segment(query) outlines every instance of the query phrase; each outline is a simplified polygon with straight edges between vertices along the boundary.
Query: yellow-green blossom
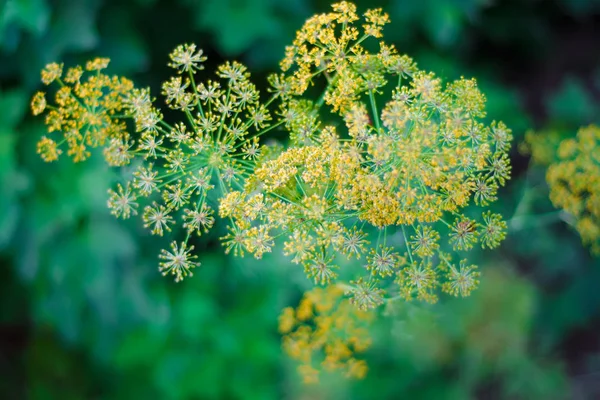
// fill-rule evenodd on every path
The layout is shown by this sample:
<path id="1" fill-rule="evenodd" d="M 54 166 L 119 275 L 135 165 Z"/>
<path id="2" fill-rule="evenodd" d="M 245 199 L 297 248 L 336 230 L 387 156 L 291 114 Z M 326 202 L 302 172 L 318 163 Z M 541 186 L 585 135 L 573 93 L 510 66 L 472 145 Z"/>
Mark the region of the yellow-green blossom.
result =
<path id="1" fill-rule="evenodd" d="M 362 379 L 366 374 L 368 369 L 365 361 L 356 358 L 357 354 L 365 351 L 372 344 L 368 328 L 374 317 L 372 312 L 359 310 L 343 297 L 344 290 L 336 285 L 332 285 L 326 288 L 316 288 L 305 293 L 296 310 L 290 307 L 284 309 L 279 318 L 279 329 L 283 335 L 283 349 L 291 358 L 298 361 L 298 371 L 305 383 L 310 384 L 318 382 L 320 370 L 331 371 L 339 371 L 349 378 Z"/>
<path id="2" fill-rule="evenodd" d="M 527 144 L 532 154 L 534 161 L 548 166 L 546 177 L 550 190 L 550 199 L 555 207 L 560 208 L 572 215 L 575 220 L 574 225 L 581 237 L 584 244 L 589 245 L 593 253 L 600 254 L 600 128 L 594 125 L 579 128 L 576 137 L 560 139 L 557 134 L 544 135 L 530 133 L 526 138 Z"/>

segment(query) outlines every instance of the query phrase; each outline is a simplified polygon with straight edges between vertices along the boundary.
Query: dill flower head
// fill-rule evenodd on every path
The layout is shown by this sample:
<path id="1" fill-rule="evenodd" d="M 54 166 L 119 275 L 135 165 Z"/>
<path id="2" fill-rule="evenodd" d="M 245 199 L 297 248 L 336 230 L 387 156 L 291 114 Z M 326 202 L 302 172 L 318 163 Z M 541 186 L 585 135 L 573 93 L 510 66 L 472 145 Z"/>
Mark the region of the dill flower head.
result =
<path id="1" fill-rule="evenodd" d="M 332 285 L 325 288 L 315 288 L 305 293 L 297 308 L 288 307 L 283 310 L 279 318 L 279 329 L 283 336 L 282 343 L 284 351 L 293 359 L 298 361 L 298 371 L 306 384 L 317 383 L 321 370 L 342 372 L 347 378 L 363 379 L 368 369 L 365 361 L 356 358 L 356 354 L 363 352 L 370 346 L 371 342 L 368 328 L 374 317 L 373 312 L 362 311 L 358 309 L 343 297 L 344 290 L 338 286 Z"/>
<path id="2" fill-rule="evenodd" d="M 203 63 L 207 58 L 203 55 L 203 51 L 200 49 L 196 49 L 196 44 L 184 44 L 179 46 L 169 55 L 172 62 L 168 65 L 176 69 L 181 73 L 186 72 L 193 72 L 204 69 Z"/>
<path id="3" fill-rule="evenodd" d="M 45 161 L 53 161 L 62 153 L 61 146 L 66 145 L 68 155 L 76 162 L 85 161 L 91 154 L 88 148 L 102 147 L 110 143 L 111 148 L 103 154 L 110 165 L 126 165 L 129 161 L 129 157 L 123 156 L 123 148 L 129 146 L 130 140 L 125 123 L 120 117 L 124 117 L 123 112 L 125 98 L 133 88 L 133 83 L 126 78 L 105 75 L 99 71 L 107 67 L 109 60 L 105 58 L 98 58 L 87 63 L 85 73 L 81 66 L 69 68 L 63 78 L 63 65 L 55 63 L 48 64 L 41 73 L 42 83 L 49 85 L 56 81 L 61 87 L 54 93 L 54 102 L 47 105 L 45 94 L 41 92 L 35 94 L 31 103 L 32 111 L 35 116 L 45 112 L 45 122 L 49 134 L 60 135 L 57 139 L 44 137 L 38 144 L 38 151 Z"/>
<path id="4" fill-rule="evenodd" d="M 175 241 L 171 243 L 171 252 L 163 249 L 159 257 L 164 260 L 160 265 L 159 270 L 165 275 L 169 274 L 175 276 L 175 281 L 178 282 L 182 280 L 185 276 L 192 276 L 193 274 L 191 270 L 199 264 L 193 260 L 198 257 L 192 253 L 194 246 L 187 247 L 187 244 L 184 242 L 180 245 Z"/>
<path id="5" fill-rule="evenodd" d="M 171 54 L 169 65 L 178 73 L 163 83 L 162 92 L 167 107 L 181 112 L 182 119 L 173 123 L 167 123 L 147 88 L 136 88 L 125 78 L 106 75 L 101 71 L 108 67 L 109 59 L 96 58 L 81 66 L 69 68 L 63 76 L 63 66 L 55 63 L 47 66 L 42 73 L 42 81 L 47 84 L 58 81 L 60 85 L 51 108 L 46 106 L 46 96 L 41 92 L 36 93 L 31 103 L 33 114 L 46 113 L 46 123 L 49 133 L 58 132 L 64 137 L 56 140 L 46 136 L 41 139 L 37 149 L 45 161 L 55 161 L 62 152 L 61 145 L 67 143 L 67 154 L 81 162 L 91 155 L 91 148 L 102 147 L 105 160 L 112 166 L 132 165 L 133 172 L 128 179 L 109 191 L 108 206 L 115 217 L 126 218 L 136 215 L 141 204 L 143 225 L 152 233 L 160 236 L 177 232 L 174 227 L 180 226 L 188 234 L 181 244 L 172 245 L 172 250 L 161 252 L 160 272 L 174 276 L 177 282 L 188 276 L 195 265 L 189 241 L 192 235 L 201 235 L 209 231 L 215 223 L 214 206 L 232 191 L 242 190 L 252 174 L 266 147 L 260 143 L 260 136 L 284 122 L 271 124 L 272 114 L 260 100 L 260 96 L 244 65 L 230 61 L 218 67 L 215 78 L 203 81 L 196 78 L 195 74 L 202 69 L 206 56 L 193 43 L 178 46 Z M 249 250 L 257 257 L 272 250 L 273 241 L 268 230 L 263 227 L 252 227 L 247 223 L 232 228 L 244 239 L 236 245 Z M 243 212 L 246 220 L 261 213 L 261 201 L 256 201 Z M 125 119 L 133 120 L 134 132 L 128 131 Z"/>
<path id="6" fill-rule="evenodd" d="M 135 201 L 137 197 L 132 191 L 130 186 L 128 183 L 125 188 L 120 184 L 118 184 L 116 193 L 112 188 L 108 190 L 109 197 L 107 204 L 113 215 L 127 219 L 132 215 L 136 215 L 138 205 Z"/>
<path id="7" fill-rule="evenodd" d="M 46 65 L 44 69 L 42 70 L 41 75 L 41 80 L 43 84 L 48 85 L 57 80 L 62 76 L 63 70 L 63 64 L 53 63 L 49 63 L 51 64 Z"/>
<path id="8" fill-rule="evenodd" d="M 257 224 L 286 237 L 283 247 L 294 263 L 302 264 L 308 276 L 321 284 L 329 284 L 341 276 L 338 255 L 364 260 L 348 292 L 362 296 L 361 307 L 376 307 L 388 292 L 397 292 L 407 298 L 436 301 L 440 290 L 455 279 L 444 271 L 455 270 L 474 248 L 497 247 L 504 237 L 506 225 L 501 216 L 487 209 L 496 199 L 497 191 L 510 177 L 509 151 L 512 132 L 501 122 L 485 123 L 485 98 L 474 79 L 461 78 L 447 84 L 431 72 L 420 70 L 409 56 L 398 54 L 393 46 L 378 42 L 379 51 L 371 52 L 365 47 L 368 39 L 382 37 L 382 28 L 390 19 L 380 10 L 369 10 L 360 18 L 353 3 L 342 2 L 332 6 L 333 11 L 310 18 L 298 33 L 281 64 L 282 73 L 270 77 L 271 90 L 280 100 L 279 115 L 290 135 L 291 146 L 275 158 L 258 164 L 251 184 L 236 196 L 238 209 L 242 211 L 257 192 L 261 194 L 262 209 L 249 220 L 239 213 L 224 212 L 238 224 Z M 286 208 L 294 224 L 273 224 L 276 211 Z M 453 295 L 467 295 L 478 283 L 473 279 L 461 290 L 444 290 Z M 324 89 L 319 98 L 311 99 L 306 88 L 323 83 Z"/>
<path id="9" fill-rule="evenodd" d="M 41 156 L 44 161 L 49 162 L 56 161 L 62 152 L 57 146 L 56 142 L 44 136 L 37 142 L 37 153 Z"/>
<path id="10" fill-rule="evenodd" d="M 172 54 L 170 66 L 177 70 L 177 74 L 163 83 L 162 90 L 166 106 L 181 113 L 182 119 L 174 123 L 166 122 L 147 89 L 134 89 L 125 100 L 127 113 L 133 118 L 139 140 L 129 152 L 137 161 L 138 166 L 132 177 L 131 186 L 137 197 L 148 203 L 143 214 L 144 225 L 154 234 L 162 235 L 177 231 L 172 228 L 179 226 L 187 233 L 181 246 L 189 253 L 192 247 L 185 247 L 194 235 L 199 236 L 209 231 L 215 223 L 215 205 L 221 204 L 218 216 L 231 220 L 237 218 L 241 221 L 229 227 L 231 233 L 222 239 L 227 251 L 241 255 L 246 251 L 252 252 L 258 259 L 275 245 L 270 233 L 265 227 L 251 225 L 250 221 L 262 213 L 263 204 L 259 195 L 242 209 L 237 195 L 252 177 L 257 162 L 262 159 L 266 147 L 259 142 L 260 136 L 279 125 L 271 122 L 271 113 L 261 101 L 259 92 L 252 82 L 245 66 L 236 62 L 228 62 L 218 67 L 215 79 L 199 80 L 195 73 L 203 68 L 202 64 L 206 59 L 193 43 L 176 47 Z M 182 272 L 173 273 L 177 281 L 189 274 Z M 160 270 L 174 271 L 165 266 L 163 261 Z"/>
<path id="11" fill-rule="evenodd" d="M 544 136 L 531 133 L 526 139 L 534 160 L 539 163 L 548 165 L 546 177 L 550 190 L 550 199 L 555 207 L 563 209 L 575 218 L 575 228 L 579 233 L 584 244 L 590 246 L 593 253 L 600 254 L 600 128 L 594 125 L 579 128 L 575 138 L 567 138 L 551 141 L 555 146 L 551 148 Z M 556 138 L 558 136 L 554 135 L 550 137 Z"/>
<path id="12" fill-rule="evenodd" d="M 42 92 L 37 92 L 33 97 L 31 102 L 31 106 L 33 115 L 38 115 L 42 113 L 45 109 L 47 104 L 46 103 L 45 94 Z"/>

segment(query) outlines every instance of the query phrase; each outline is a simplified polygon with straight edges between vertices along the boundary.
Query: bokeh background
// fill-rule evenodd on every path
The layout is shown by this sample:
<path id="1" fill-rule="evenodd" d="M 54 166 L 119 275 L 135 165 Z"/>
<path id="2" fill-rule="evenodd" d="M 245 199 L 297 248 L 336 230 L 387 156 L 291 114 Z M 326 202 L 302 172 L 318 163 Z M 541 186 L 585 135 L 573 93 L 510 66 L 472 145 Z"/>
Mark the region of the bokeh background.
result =
<path id="1" fill-rule="evenodd" d="M 497 207 L 507 218 L 519 214 L 501 248 L 477 255 L 483 274 L 481 287 L 468 299 L 444 299 L 436 305 L 394 303 L 373 328 L 374 346 L 364 355 L 371 368 L 365 381 L 348 381 L 327 375 L 317 387 L 303 387 L 292 364 L 281 350 L 276 317 L 284 306 L 295 305 L 310 282 L 277 252 L 260 261 L 225 256 L 218 243 L 218 230 L 196 244 L 202 265 L 192 278 L 178 285 L 157 273 L 157 249 L 166 245 L 160 238 L 150 237 L 137 220 L 122 222 L 111 217 L 106 207 L 106 191 L 116 175 L 97 157 L 76 166 L 66 159 L 47 166 L 35 155 L 35 143 L 44 131 L 42 121 L 29 116 L 29 98 L 40 87 L 39 70 L 48 62 L 80 63 L 95 55 L 112 58 L 110 73 L 123 74 L 158 93 L 161 81 L 168 77 L 167 55 L 178 43 L 195 42 L 208 53 L 207 71 L 225 59 L 237 59 L 249 65 L 259 86 L 265 87 L 267 73 L 274 71 L 286 45 L 309 15 L 328 10 L 328 1 L 303 0 L 0 0 L 0 398 L 5 399 L 169 399 L 564 399 L 600 399 L 600 262 L 583 247 L 577 234 L 563 222 L 541 216 L 552 211 L 542 167 L 534 166 L 516 149 L 529 129 L 573 136 L 579 126 L 600 121 L 600 0 L 357 0 L 359 10 L 383 6 L 393 21 L 385 30 L 385 39 L 416 59 L 420 66 L 448 79 L 475 76 L 488 99 L 488 116 L 505 121 L 514 131 L 513 179 L 500 195 Z"/>

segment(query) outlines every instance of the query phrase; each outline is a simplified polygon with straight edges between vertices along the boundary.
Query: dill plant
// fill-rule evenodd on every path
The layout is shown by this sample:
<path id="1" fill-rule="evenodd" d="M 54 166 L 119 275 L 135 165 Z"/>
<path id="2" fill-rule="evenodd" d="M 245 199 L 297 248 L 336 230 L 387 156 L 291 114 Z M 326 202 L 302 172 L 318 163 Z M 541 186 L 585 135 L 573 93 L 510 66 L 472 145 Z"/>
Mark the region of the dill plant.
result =
<path id="1" fill-rule="evenodd" d="M 116 217 L 125 218 L 140 214 L 144 225 L 152 234 L 173 236 L 173 226 L 182 227 L 186 237 L 172 239 L 169 249 L 161 250 L 159 271 L 180 281 L 200 265 L 189 238 L 204 234 L 217 223 L 226 224 L 228 232 L 221 240 L 226 252 L 239 256 L 249 253 L 259 259 L 277 246 L 319 286 L 306 294 L 297 310 L 286 308 L 279 319 L 286 352 L 301 362 L 300 371 L 308 383 L 317 380 L 314 352 L 322 354 L 321 365 L 327 369 L 344 369 L 348 377 L 364 377 L 366 365 L 351 355 L 368 347 L 369 341 L 364 327 L 373 317 L 373 309 L 392 297 L 436 302 L 441 291 L 456 296 L 466 296 L 479 284 L 477 267 L 469 262 L 468 253 L 477 247 L 496 248 L 505 236 L 506 222 L 488 209 L 509 177 L 510 130 L 501 122 L 485 123 L 485 98 L 473 78 L 444 83 L 431 72 L 420 70 L 414 61 L 381 40 L 389 18 L 381 9 L 369 10 L 361 18 L 351 2 L 334 3 L 331 12 L 311 17 L 299 31 L 281 63 L 281 71 L 269 77 L 270 97 L 264 102 L 244 65 L 230 61 L 218 67 L 214 78 L 204 79 L 204 54 L 193 44 L 180 45 L 171 53 L 169 66 L 177 72 L 161 86 L 166 106 L 181 113 L 181 121 L 167 122 L 148 89 L 136 87 L 126 78 L 104 75 L 108 59 L 97 59 L 63 73 L 63 65 L 52 63 L 42 71 L 43 84 L 59 84 L 52 103 L 39 91 L 31 101 L 34 115 L 45 113 L 49 133 L 61 133 L 61 138 L 42 137 L 37 150 L 45 161 L 56 161 L 65 148 L 76 163 L 90 156 L 89 148 L 100 147 L 109 166 L 133 166 L 131 178 L 109 190 L 108 206 Z M 273 129 L 284 129 L 290 137 L 286 146 L 268 145 L 261 138 Z M 311 87 L 325 86 L 321 94 L 313 95 Z M 330 332 L 342 332 L 341 339 Z"/>
<path id="2" fill-rule="evenodd" d="M 547 167 L 546 178 L 550 191 L 549 196 L 551 201 L 554 206 L 563 210 L 573 218 L 572 224 L 578 232 L 584 244 L 590 247 L 591 251 L 596 255 L 600 254 L 600 127 L 593 125 L 579 128 L 574 137 L 560 139 L 556 134 L 545 135 L 527 132 L 524 151 L 530 153 L 534 162 Z"/>

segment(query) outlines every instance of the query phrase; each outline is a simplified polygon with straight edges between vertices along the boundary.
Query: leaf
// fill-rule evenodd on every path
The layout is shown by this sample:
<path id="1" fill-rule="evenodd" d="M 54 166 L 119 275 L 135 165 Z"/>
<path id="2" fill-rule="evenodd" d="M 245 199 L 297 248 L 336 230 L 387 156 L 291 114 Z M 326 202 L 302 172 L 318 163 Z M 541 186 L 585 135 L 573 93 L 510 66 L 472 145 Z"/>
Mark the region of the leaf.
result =
<path id="1" fill-rule="evenodd" d="M 110 19 L 101 19 L 99 22 L 99 27 L 101 34 L 101 42 L 97 52 L 102 55 L 111 59 L 110 70 L 117 74 L 121 73 L 125 74 L 134 71 L 138 71 L 146 69 L 150 61 L 149 59 L 148 48 L 140 31 L 135 26 L 135 22 L 132 13 L 125 7 L 121 5 L 117 5 L 106 10 L 105 13 L 112 16 Z"/>
<path id="2" fill-rule="evenodd" d="M 28 105 L 29 103 L 27 93 L 21 89 L 17 89 L 3 92 L 0 89 L 0 110 L 3 110 L 0 114 L 0 127 L 7 128 L 14 128 L 22 119 L 29 108 Z"/>
<path id="3" fill-rule="evenodd" d="M 47 28 L 50 17 L 50 8 L 45 0 L 8 0 L 6 7 L 7 7 L 9 14 L 12 8 L 15 14 L 15 18 L 23 28 L 38 35 L 44 32 Z"/>
<path id="4" fill-rule="evenodd" d="M 590 123 L 594 120 L 598 113 L 598 109 L 595 105 L 595 101 L 590 93 L 586 90 L 586 86 L 581 81 L 574 77 L 567 77 L 562 84 L 552 96 L 548 100 L 547 105 L 550 118 L 558 124 L 575 127 L 585 125 Z"/>
<path id="5" fill-rule="evenodd" d="M 227 55 L 238 55 L 247 50 L 259 40 L 280 35 L 280 29 L 277 25 L 271 0 L 207 0 L 196 12 L 196 23 L 198 27 L 209 30 L 214 33 L 220 47 Z"/>

